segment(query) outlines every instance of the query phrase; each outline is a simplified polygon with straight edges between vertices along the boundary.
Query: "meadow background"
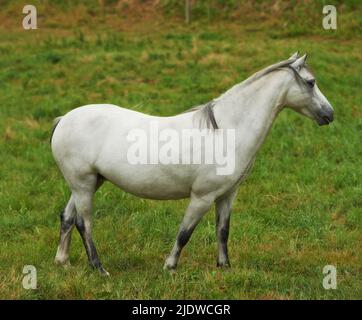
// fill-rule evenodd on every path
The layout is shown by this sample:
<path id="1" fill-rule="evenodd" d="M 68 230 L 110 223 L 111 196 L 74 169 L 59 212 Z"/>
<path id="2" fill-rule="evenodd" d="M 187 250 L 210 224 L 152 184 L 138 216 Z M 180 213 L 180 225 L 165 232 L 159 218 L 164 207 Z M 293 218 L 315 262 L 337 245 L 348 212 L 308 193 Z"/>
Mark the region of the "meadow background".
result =
<path id="1" fill-rule="evenodd" d="M 185 24 L 184 1 L 169 0 L 87 1 L 31 1 L 38 9 L 38 29 L 27 31 L 22 28 L 22 7 L 30 1 L 0 1 L 0 299 L 317 299 L 362 299 L 362 164 L 362 105 L 361 76 L 362 72 L 361 1 L 327 1 L 338 6 L 338 30 L 322 29 L 322 8 L 326 1 L 238 1 L 234 0 L 192 1 L 191 23 Z M 64 268 L 53 265 L 59 234 L 59 215 L 69 196 L 69 191 L 52 158 L 49 141 L 53 118 L 81 105 L 92 103 L 112 103 L 155 115 L 173 115 L 216 97 L 261 68 L 287 58 L 297 50 L 309 53 L 309 63 L 314 71 L 320 88 L 335 108 L 335 122 L 328 126 L 318 127 L 315 123 L 287 109 L 281 113 L 258 155 L 252 174 L 240 189 L 232 214 L 229 246 L 232 269 L 216 269 L 216 245 L 213 211 L 204 217 L 183 253 L 177 272 L 172 275 L 162 270 L 164 259 L 171 250 L 187 201 L 153 201 L 136 198 L 106 183 L 96 194 L 94 217 L 94 237 L 103 265 L 112 275 L 108 279 L 90 271 L 79 234 L 73 233 L 70 267 Z M 35 265 L 38 272 L 38 290 L 22 289 L 23 265 Z M 338 285 L 336 291 L 322 288 L 323 267 L 328 264 L 336 265 Z"/>

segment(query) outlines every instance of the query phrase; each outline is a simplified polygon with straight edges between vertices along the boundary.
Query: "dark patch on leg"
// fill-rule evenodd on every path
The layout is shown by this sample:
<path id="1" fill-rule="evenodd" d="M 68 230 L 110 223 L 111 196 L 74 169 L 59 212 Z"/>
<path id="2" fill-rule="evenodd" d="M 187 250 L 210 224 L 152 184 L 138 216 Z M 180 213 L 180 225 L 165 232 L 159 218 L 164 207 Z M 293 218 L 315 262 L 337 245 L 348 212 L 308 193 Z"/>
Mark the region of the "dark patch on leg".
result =
<path id="1" fill-rule="evenodd" d="M 74 216 L 72 211 L 68 211 L 72 209 L 67 207 L 67 209 L 66 210 L 61 212 L 60 215 L 60 230 L 59 243 L 57 253 L 55 258 L 55 262 L 60 264 L 64 264 L 69 262 L 69 251 L 71 239 L 71 233 L 74 226 Z"/>
<path id="2" fill-rule="evenodd" d="M 190 238 L 193 231 L 193 228 L 192 230 L 188 230 L 182 229 L 179 233 L 177 238 L 177 242 L 178 244 L 181 248 L 185 246 Z"/>
<path id="3" fill-rule="evenodd" d="M 229 227 L 227 226 L 225 226 L 221 228 L 220 233 L 220 239 L 223 244 L 226 243 L 227 243 L 229 235 Z"/>
<path id="4" fill-rule="evenodd" d="M 90 264 L 93 268 L 97 268 L 97 269 L 101 268 L 101 264 L 99 260 L 96 248 L 92 239 L 89 239 L 89 244 L 91 255 Z"/>
<path id="5" fill-rule="evenodd" d="M 89 238 L 86 233 L 85 227 L 84 220 L 79 214 L 76 215 L 75 224 L 77 229 L 82 239 L 88 258 L 90 264 L 93 266 L 94 258 L 94 253 L 93 249 L 95 249 L 94 245 L 95 244 L 91 245 Z"/>
<path id="6" fill-rule="evenodd" d="M 83 238 L 84 232 L 85 234 L 85 229 L 84 220 L 78 213 L 75 218 L 75 224 L 78 231 Z"/>
<path id="7" fill-rule="evenodd" d="M 97 269 L 102 273 L 106 273 L 106 272 L 103 268 L 98 257 L 97 251 L 93 241 L 92 239 L 86 232 L 84 221 L 84 220 L 81 216 L 77 214 L 75 220 L 75 224 L 77 229 L 80 234 L 87 254 L 90 266 L 95 269 Z"/>
<path id="8" fill-rule="evenodd" d="M 64 215 L 65 211 L 62 211 L 60 214 L 61 229 L 61 233 L 66 232 L 68 232 L 70 228 L 71 229 L 74 224 L 74 217 L 69 218 L 71 219 L 66 219 L 66 217 Z"/>
<path id="9" fill-rule="evenodd" d="M 229 219 L 228 219 L 223 227 L 219 230 L 219 234 L 218 234 L 222 252 L 225 257 L 226 260 L 224 261 L 219 261 L 219 258 L 217 262 L 217 267 L 230 267 L 230 262 L 228 256 L 228 249 L 227 244 L 229 236 L 229 227 L 230 223 Z"/>

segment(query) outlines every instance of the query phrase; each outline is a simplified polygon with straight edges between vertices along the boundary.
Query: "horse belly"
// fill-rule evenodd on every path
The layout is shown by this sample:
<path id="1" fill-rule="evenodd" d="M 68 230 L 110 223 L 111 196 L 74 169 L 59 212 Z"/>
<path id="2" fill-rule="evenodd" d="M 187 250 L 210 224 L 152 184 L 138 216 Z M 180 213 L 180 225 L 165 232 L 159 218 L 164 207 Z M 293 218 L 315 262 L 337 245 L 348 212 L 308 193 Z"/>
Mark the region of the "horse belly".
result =
<path id="1" fill-rule="evenodd" d="M 160 169 L 159 165 L 118 165 L 116 169 L 108 168 L 104 170 L 100 170 L 100 172 L 105 178 L 125 191 L 132 194 L 143 198 L 159 200 L 171 200 L 187 198 L 190 196 L 192 182 L 189 176 L 184 172 L 177 175 L 177 169 L 172 168 L 172 173 L 168 172 L 165 168 Z"/>

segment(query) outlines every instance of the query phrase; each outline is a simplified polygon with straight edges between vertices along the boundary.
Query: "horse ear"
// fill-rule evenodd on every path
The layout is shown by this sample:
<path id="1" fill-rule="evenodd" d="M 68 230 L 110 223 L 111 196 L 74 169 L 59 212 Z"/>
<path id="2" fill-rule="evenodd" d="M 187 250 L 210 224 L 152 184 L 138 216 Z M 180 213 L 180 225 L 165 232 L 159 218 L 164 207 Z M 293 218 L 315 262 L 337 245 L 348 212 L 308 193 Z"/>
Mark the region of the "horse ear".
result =
<path id="1" fill-rule="evenodd" d="M 303 56 L 299 58 L 290 65 L 296 69 L 299 69 L 304 66 L 307 58 L 307 54 L 303 55 Z"/>
<path id="2" fill-rule="evenodd" d="M 293 59 L 297 59 L 299 56 L 299 51 L 295 52 L 288 60 Z"/>

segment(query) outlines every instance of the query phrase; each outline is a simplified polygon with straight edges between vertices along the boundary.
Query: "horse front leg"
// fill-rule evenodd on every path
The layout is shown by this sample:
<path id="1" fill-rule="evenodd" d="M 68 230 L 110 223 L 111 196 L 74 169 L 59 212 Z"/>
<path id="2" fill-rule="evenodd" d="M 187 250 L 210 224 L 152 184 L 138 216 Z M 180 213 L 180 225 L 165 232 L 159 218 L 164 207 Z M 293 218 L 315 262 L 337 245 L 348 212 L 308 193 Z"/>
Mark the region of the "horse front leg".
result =
<path id="1" fill-rule="evenodd" d="M 201 197 L 192 196 L 184 217 L 179 229 L 174 246 L 170 254 L 167 258 L 164 265 L 164 270 L 174 270 L 177 266 L 178 261 L 182 250 L 189 240 L 195 228 L 201 219 L 204 215 L 210 208 L 214 199 L 204 198 L 206 197 L 200 198 Z"/>
<path id="2" fill-rule="evenodd" d="M 233 201 L 237 192 L 235 191 L 223 197 L 215 202 L 216 206 L 216 231 L 218 244 L 218 248 L 217 267 L 230 267 L 230 263 L 228 255 L 228 249 L 227 245 L 229 234 L 230 217 L 232 204 Z"/>

